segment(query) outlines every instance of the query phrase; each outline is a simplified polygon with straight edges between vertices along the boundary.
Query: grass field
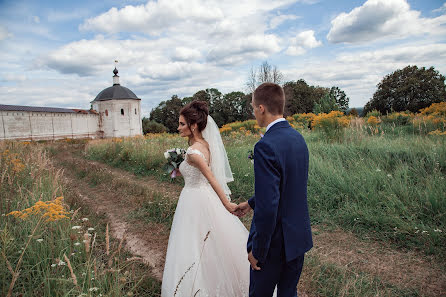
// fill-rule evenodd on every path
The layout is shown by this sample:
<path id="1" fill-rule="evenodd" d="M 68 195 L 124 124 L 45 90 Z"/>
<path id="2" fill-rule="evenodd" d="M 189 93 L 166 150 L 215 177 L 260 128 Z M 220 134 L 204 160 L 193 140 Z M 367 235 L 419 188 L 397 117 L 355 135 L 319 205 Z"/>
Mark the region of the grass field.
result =
<path id="1" fill-rule="evenodd" d="M 122 249 L 120 243 L 109 238 L 104 221 L 92 213 L 64 188 L 62 181 L 62 172 L 54 167 L 48 155 L 46 145 L 14 142 L 0 142 L 0 211 L 1 215 L 0 226 L 0 296 L 121 296 L 128 293 L 138 296 L 155 296 L 160 284 L 147 277 L 142 264 L 125 261 L 129 254 Z"/>
<path id="2" fill-rule="evenodd" d="M 144 263 L 127 260 L 133 256 L 124 250 L 122 243 L 108 236 L 107 227 L 108 218 L 97 214 L 64 180 L 70 176 L 70 186 L 84 185 L 84 193 L 101 196 L 102 201 L 107 201 L 117 214 L 123 211 L 119 203 L 129 208 L 123 216 L 134 229 L 158 228 L 158 232 L 146 234 L 162 254 L 167 244 L 168 232 L 174 213 L 179 190 L 183 184 L 182 177 L 172 180 L 164 170 L 164 151 L 171 148 L 187 148 L 187 141 L 177 135 L 162 134 L 125 138 L 38 143 L 0 142 L 0 253 L 0 289 L 3 296 L 160 296 L 160 279 L 154 279 Z M 446 137 L 437 124 L 397 125 L 392 122 L 364 125 L 364 119 L 357 123 L 352 120 L 351 126 L 332 133 L 327 129 L 303 129 L 298 122 L 292 123 L 304 136 L 310 152 L 310 166 L 308 188 L 308 200 L 316 245 L 306 260 L 302 283 L 305 293 L 310 296 L 441 296 L 445 286 L 440 274 L 446 272 Z M 253 166 L 248 157 L 248 152 L 260 138 L 254 124 L 235 123 L 231 128 L 226 127 L 223 136 L 235 181 L 229 184 L 235 202 L 246 201 L 253 193 L 254 185 Z M 379 257 L 415 266 L 412 260 L 402 260 L 407 254 L 412 259 L 421 259 L 419 270 L 439 279 L 429 283 L 429 288 L 424 287 L 426 279 L 410 286 L 413 275 L 403 280 L 392 275 L 407 273 L 398 263 L 389 265 L 398 271 L 376 273 L 367 266 L 387 264 L 379 262 Z M 341 253 L 347 250 L 357 258 L 352 268 L 349 260 L 336 262 L 328 261 L 326 255 L 335 252 L 336 248 Z M 334 118 L 327 117 L 321 119 L 331 125 Z M 361 255 L 364 251 L 372 253 L 362 260 Z M 113 167 L 124 169 L 111 174 Z M 53 164 L 57 154 L 59 168 Z M 250 217 L 241 220 L 248 226 Z M 342 242 L 334 248 L 338 236 Z M 348 244 L 358 245 L 350 250 Z"/>
<path id="3" fill-rule="evenodd" d="M 310 163 L 308 195 L 312 223 L 339 226 L 364 237 L 390 241 L 398 247 L 417 250 L 443 258 L 446 253 L 446 198 L 446 148 L 444 136 L 425 136 L 401 132 L 372 134 L 348 128 L 340 141 L 327 141 L 323 133 L 302 131 L 310 150 Z M 187 147 L 186 140 L 170 135 L 159 135 L 146 138 L 93 141 L 87 147 L 86 152 L 89 158 L 97 160 L 144 175 L 154 175 L 163 181 L 171 179 L 163 172 L 164 158 L 162 153 L 166 150 L 175 147 Z M 247 200 L 253 192 L 254 181 L 252 164 L 247 157 L 248 151 L 252 149 L 259 136 L 233 133 L 224 139 L 235 180 L 230 186 L 235 201 Z M 173 182 L 181 183 L 181 179 Z"/>

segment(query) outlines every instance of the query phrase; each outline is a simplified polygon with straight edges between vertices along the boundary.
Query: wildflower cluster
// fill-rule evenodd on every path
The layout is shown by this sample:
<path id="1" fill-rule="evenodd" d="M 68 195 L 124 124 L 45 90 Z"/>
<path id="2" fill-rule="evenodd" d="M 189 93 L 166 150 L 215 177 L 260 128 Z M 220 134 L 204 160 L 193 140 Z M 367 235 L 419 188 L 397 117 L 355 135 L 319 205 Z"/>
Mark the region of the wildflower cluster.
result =
<path id="1" fill-rule="evenodd" d="M 413 126 L 418 129 L 422 133 L 426 133 L 430 135 L 442 135 L 446 130 L 446 102 L 439 103 L 435 103 L 430 106 L 426 108 L 421 110 L 420 113 L 415 116 L 412 121 Z"/>
<path id="2" fill-rule="evenodd" d="M 227 135 L 233 132 L 241 133 L 242 134 L 246 134 L 249 130 L 249 135 L 259 133 L 257 132 L 261 129 L 260 128 L 257 124 L 256 120 L 248 120 L 242 122 L 238 121 L 224 125 L 220 128 L 220 133 L 224 135 Z"/>
<path id="3" fill-rule="evenodd" d="M 381 117 L 382 122 L 400 126 L 410 124 L 415 115 L 409 111 L 404 111 L 406 112 L 397 112 L 391 113 L 385 116 Z"/>
<path id="4" fill-rule="evenodd" d="M 61 196 L 52 201 L 38 201 L 32 206 L 28 208 L 21 211 L 13 211 L 7 214 L 24 220 L 28 218 L 29 216 L 34 215 L 40 215 L 48 221 L 57 221 L 66 218 L 69 213 L 65 209 L 63 202 L 63 197 Z"/>
<path id="5" fill-rule="evenodd" d="M 14 173 L 18 173 L 22 172 L 25 168 L 25 166 L 20 158 L 19 158 L 17 153 L 11 153 L 10 150 L 6 149 L 7 150 L 4 150 L 2 154 L 2 158 L 5 163 L 7 166 L 9 165 Z"/>
<path id="6" fill-rule="evenodd" d="M 331 112 L 327 114 L 323 113 L 314 116 L 312 122 L 312 127 L 317 128 L 315 129 L 321 128 L 325 130 L 326 129 L 341 129 L 346 127 L 350 125 L 350 121 L 342 112 L 338 111 L 331 111 Z"/>
<path id="7" fill-rule="evenodd" d="M 446 102 L 442 102 L 440 103 L 434 103 L 430 106 L 426 108 L 420 110 L 420 113 L 424 115 L 430 115 L 436 117 L 446 117 Z"/>
<path id="8" fill-rule="evenodd" d="M 370 116 L 367 121 L 367 124 L 373 127 L 374 127 L 378 126 L 381 122 L 381 119 L 379 117 L 371 116 Z"/>
<path id="9" fill-rule="evenodd" d="M 301 114 L 295 114 L 291 116 L 287 117 L 287 120 L 293 128 L 302 129 L 307 128 L 311 128 L 313 120 L 316 116 L 315 114 L 311 113 L 303 113 Z"/>

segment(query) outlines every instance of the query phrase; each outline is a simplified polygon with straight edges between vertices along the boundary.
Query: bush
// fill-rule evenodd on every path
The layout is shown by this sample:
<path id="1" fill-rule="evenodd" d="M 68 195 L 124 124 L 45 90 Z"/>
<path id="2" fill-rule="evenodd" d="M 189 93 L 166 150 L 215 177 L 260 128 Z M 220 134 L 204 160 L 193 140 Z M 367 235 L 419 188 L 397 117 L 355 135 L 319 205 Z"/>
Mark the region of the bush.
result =
<path id="1" fill-rule="evenodd" d="M 145 123 L 143 120 L 143 134 L 152 133 L 163 133 L 167 132 L 167 128 L 164 125 L 154 121 L 148 121 L 148 119 Z"/>
<path id="2" fill-rule="evenodd" d="M 367 113 L 365 117 L 367 118 L 371 116 L 377 117 L 381 117 L 381 113 L 377 110 L 375 109 Z"/>
<path id="3" fill-rule="evenodd" d="M 446 131 L 446 102 L 442 102 L 440 103 L 435 103 L 430 106 L 426 108 L 421 110 L 420 114 L 418 114 L 413 118 L 412 123 L 414 128 L 418 129 L 419 133 L 424 134 L 432 134 L 429 132 L 438 131 L 437 134 Z M 436 135 L 435 133 L 432 135 Z"/>
<path id="4" fill-rule="evenodd" d="M 402 126 L 410 124 L 414 115 L 414 114 L 409 111 L 404 111 L 406 112 L 396 112 L 389 114 L 388 115 L 381 118 L 383 123 L 392 124 L 399 126 Z"/>
<path id="5" fill-rule="evenodd" d="M 260 128 L 257 124 L 257 120 L 248 120 L 242 122 L 238 121 L 224 125 L 220 128 L 220 133 L 224 135 L 227 135 L 235 131 L 235 132 L 240 131 L 244 133 L 249 130 L 252 133 L 257 133 L 260 129 Z"/>
<path id="6" fill-rule="evenodd" d="M 344 133 L 344 128 L 348 127 L 351 121 L 346 117 L 345 117 L 343 113 L 339 111 L 333 111 L 327 114 L 323 113 L 315 116 L 312 122 L 312 127 L 317 130 L 321 130 L 326 137 L 330 140 L 340 140 Z"/>
<path id="7" fill-rule="evenodd" d="M 311 129 L 312 127 L 311 123 L 316 115 L 312 113 L 304 113 L 302 114 L 296 114 L 287 118 L 288 121 L 298 127 L 307 128 Z"/>

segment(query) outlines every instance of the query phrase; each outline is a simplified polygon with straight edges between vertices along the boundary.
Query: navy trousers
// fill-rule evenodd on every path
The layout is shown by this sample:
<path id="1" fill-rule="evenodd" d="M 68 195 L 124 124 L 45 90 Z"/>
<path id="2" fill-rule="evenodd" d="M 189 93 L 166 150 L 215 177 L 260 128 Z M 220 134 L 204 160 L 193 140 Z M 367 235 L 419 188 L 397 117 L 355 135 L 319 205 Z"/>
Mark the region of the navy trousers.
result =
<path id="1" fill-rule="evenodd" d="M 253 270 L 250 266 L 250 276 L 249 297 L 272 297 L 274 290 L 277 285 L 277 297 L 297 297 L 297 286 L 303 266 L 304 260 L 304 254 L 290 261 L 286 261 L 282 229 L 280 224 L 278 224 L 271 241 L 269 251 L 265 263 L 257 263 L 261 270 L 257 271 Z"/>

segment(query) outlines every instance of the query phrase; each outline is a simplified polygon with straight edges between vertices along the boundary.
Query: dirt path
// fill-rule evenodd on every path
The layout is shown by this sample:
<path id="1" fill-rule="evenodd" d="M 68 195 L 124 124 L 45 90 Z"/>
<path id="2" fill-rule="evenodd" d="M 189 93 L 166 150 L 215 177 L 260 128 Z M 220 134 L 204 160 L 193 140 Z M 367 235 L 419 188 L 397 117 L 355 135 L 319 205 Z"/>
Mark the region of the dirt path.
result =
<path id="1" fill-rule="evenodd" d="M 150 193 L 156 188 L 156 192 L 164 197 L 178 197 L 180 189 L 180 187 L 170 184 L 162 185 L 153 179 L 148 178 L 140 179 L 129 173 L 124 171 L 108 167 L 107 165 L 77 157 L 68 151 L 57 154 L 54 164 L 64 170 L 63 176 L 65 185 L 68 191 L 76 195 L 84 204 L 92 208 L 97 215 L 106 215 L 111 231 L 111 236 L 119 240 L 125 238 L 125 248 L 135 256 L 140 258 L 143 262 L 149 266 L 154 277 L 161 281 L 168 238 L 168 231 L 164 225 L 155 223 L 143 224 L 132 220 L 131 213 L 138 208 L 138 200 L 133 200 L 128 197 L 114 191 L 110 184 L 104 183 L 93 187 L 88 183 L 77 176 L 73 168 L 80 171 L 85 170 L 98 170 L 103 174 L 107 174 L 111 177 L 110 179 L 115 185 L 120 184 L 130 186 L 138 186 L 139 189 L 146 188 Z"/>
<path id="2" fill-rule="evenodd" d="M 134 187 L 143 188 L 149 191 L 155 191 L 167 199 L 177 199 L 181 190 L 180 186 L 173 184 L 161 182 L 152 177 L 137 178 L 131 173 L 73 155 L 68 151 L 58 153 L 55 164 L 64 169 L 65 181 L 69 188 L 98 213 L 106 214 L 110 224 L 113 236 L 120 240 L 125 236 L 126 247 L 133 254 L 139 257 L 152 268 L 152 273 L 157 279 L 161 280 L 168 239 L 168 228 L 161 224 L 136 222 L 129 218 L 129 214 L 139 207 L 140 198 L 135 198 L 131 195 L 123 195 L 116 192 L 110 184 L 105 183 L 92 187 L 78 177 L 70 168 L 70 165 L 82 170 L 98 170 L 109 177 L 111 183 L 125 185 L 130 188 Z M 324 230 L 324 226 L 314 226 L 314 247 L 309 255 L 317 257 L 323 263 L 331 264 L 358 272 L 363 272 L 400 288 L 414 288 L 423 296 L 446 296 L 446 275 L 440 268 L 440 264 L 425 256 L 414 252 L 407 252 L 396 250 L 387 244 L 380 242 L 363 241 L 357 238 L 351 233 L 340 230 L 332 231 Z M 312 295 L 308 291 L 306 296 Z"/>

